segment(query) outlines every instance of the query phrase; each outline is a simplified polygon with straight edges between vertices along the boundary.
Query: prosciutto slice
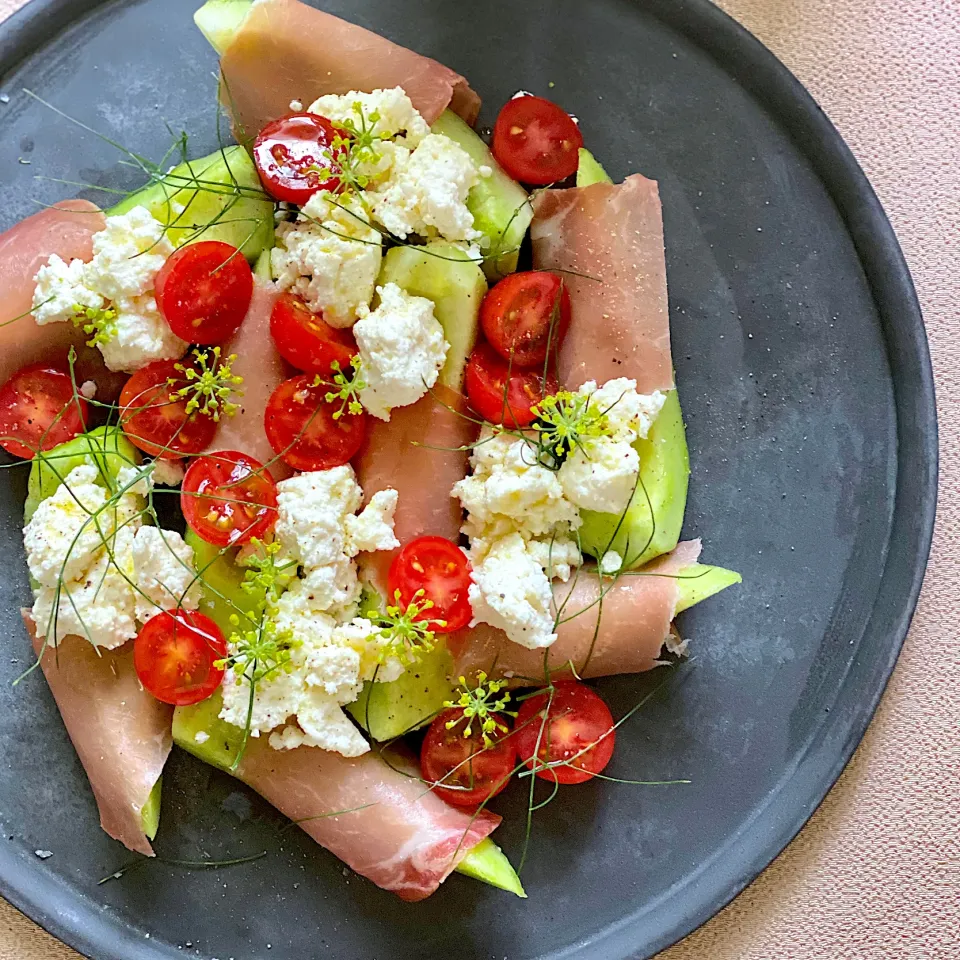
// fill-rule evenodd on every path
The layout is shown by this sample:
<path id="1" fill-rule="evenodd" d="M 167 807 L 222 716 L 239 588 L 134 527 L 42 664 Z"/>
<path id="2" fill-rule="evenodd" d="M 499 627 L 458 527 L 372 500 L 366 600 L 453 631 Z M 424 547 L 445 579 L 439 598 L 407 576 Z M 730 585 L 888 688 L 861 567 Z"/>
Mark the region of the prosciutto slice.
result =
<path id="1" fill-rule="evenodd" d="M 423 535 L 442 536 L 457 543 L 462 522 L 462 512 L 458 501 L 450 495 L 453 485 L 466 475 L 468 452 L 465 448 L 475 440 L 477 426 L 459 413 L 464 405 L 463 398 L 440 384 L 415 404 L 393 410 L 389 422 L 371 419 L 371 430 L 366 444 L 356 464 L 357 475 L 367 498 L 388 487 L 398 490 L 399 498 L 394 531 L 401 545 Z M 387 572 L 396 552 L 383 551 L 372 555 L 361 555 L 360 562 L 366 580 L 385 593 Z"/>
<path id="2" fill-rule="evenodd" d="M 480 99 L 462 76 L 433 60 L 398 45 L 370 31 L 295 0 L 259 0 L 221 57 L 224 103 L 233 116 L 235 134 L 240 143 L 249 143 L 267 123 L 291 112 L 290 102 L 299 99 L 306 105 L 323 95 L 401 86 L 408 94 L 416 108 L 431 125 L 448 106 L 472 125 L 479 114 Z"/>
<path id="3" fill-rule="evenodd" d="M 42 654 L 40 665 L 95 795 L 104 832 L 135 852 L 153 857 L 153 849 L 142 828 L 141 812 L 161 774 L 172 745 L 171 731 L 173 708 L 156 700 L 141 687 L 134 667 L 132 645 L 116 651 L 103 651 L 101 655 L 83 638 L 73 636 L 65 638 L 56 650 L 49 646 Z M 23 618 L 37 655 L 41 654 L 44 642 L 37 637 L 30 611 L 23 610 Z"/>
<path id="4" fill-rule="evenodd" d="M 22 367 L 42 360 L 65 364 L 70 347 L 75 347 L 78 356 L 76 372 L 79 379 L 97 381 L 101 398 L 111 399 L 117 395 L 125 378 L 107 371 L 97 350 L 85 346 L 86 335 L 71 324 L 59 323 L 37 326 L 29 312 L 32 308 L 36 274 L 54 253 L 66 261 L 92 259 L 92 236 L 104 228 L 105 219 L 99 208 L 85 200 L 69 200 L 44 210 L 24 220 L 0 235 L 0 385 Z"/>
<path id="5" fill-rule="evenodd" d="M 453 808 L 427 789 L 410 766 L 411 777 L 390 767 L 373 752 L 352 759 L 314 748 L 302 747 L 289 751 L 276 751 L 263 738 L 250 740 L 237 775 L 320 844 L 358 873 L 408 902 L 419 901 L 431 895 L 475 845 L 488 836 L 500 823 L 500 817 L 485 811 L 476 816 Z"/>
<path id="6" fill-rule="evenodd" d="M 560 271 L 571 297 L 572 323 L 560 351 L 559 373 L 562 384 L 573 389 L 592 379 L 601 384 L 619 376 L 636 379 L 641 394 L 670 390 L 674 384 L 671 354 L 662 215 L 657 183 L 635 174 L 619 185 L 599 183 L 584 188 L 545 190 L 535 196 L 531 233 L 535 268 Z"/>
<path id="7" fill-rule="evenodd" d="M 242 397 L 233 399 L 240 407 L 233 415 L 221 418 L 217 433 L 207 452 L 219 450 L 238 450 L 264 463 L 274 459 L 275 454 L 267 439 L 264 427 L 264 416 L 268 400 L 278 385 L 293 374 L 276 350 L 270 331 L 270 316 L 280 292 L 273 284 L 257 279 L 249 311 L 239 330 L 223 348 L 223 356 L 237 355 L 232 367 L 233 373 L 243 378 Z M 270 469 L 277 480 L 283 479 L 292 473 L 279 461 Z"/>
<path id="8" fill-rule="evenodd" d="M 586 678 L 647 671 L 656 664 L 675 613 L 679 587 L 672 575 L 697 562 L 700 551 L 700 540 L 683 542 L 671 553 L 635 573 L 602 582 L 596 573 L 584 569 L 568 584 L 554 583 L 554 598 L 561 619 L 557 641 L 547 651 L 547 666 L 562 675 L 572 662 L 578 676 Z M 454 675 L 474 675 L 482 669 L 491 675 L 515 678 L 522 684 L 544 680 L 544 650 L 529 650 L 509 640 L 504 633 L 484 623 L 448 639 L 456 662 Z"/>

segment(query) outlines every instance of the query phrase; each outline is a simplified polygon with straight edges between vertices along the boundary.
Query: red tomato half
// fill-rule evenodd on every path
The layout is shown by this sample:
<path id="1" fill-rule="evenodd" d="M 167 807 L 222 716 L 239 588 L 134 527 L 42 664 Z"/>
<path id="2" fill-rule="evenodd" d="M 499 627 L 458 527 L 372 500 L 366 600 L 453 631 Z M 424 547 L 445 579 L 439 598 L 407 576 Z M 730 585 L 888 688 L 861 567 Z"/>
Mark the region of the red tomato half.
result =
<path id="1" fill-rule="evenodd" d="M 519 368 L 543 367 L 549 349 L 554 358 L 569 326 L 571 314 L 570 299 L 565 285 L 557 275 L 548 272 L 532 271 L 518 273 L 507 277 L 492 288 L 483 301 L 480 313 L 480 323 L 489 342 L 499 354 Z"/>
<path id="2" fill-rule="evenodd" d="M 433 601 L 434 606 L 417 619 L 431 622 L 434 633 L 452 633 L 465 627 L 473 617 L 468 595 L 471 580 L 470 566 L 464 553 L 452 542 L 442 537 L 428 536 L 416 539 L 407 544 L 393 560 L 388 575 L 388 593 L 391 604 L 399 591 L 400 597 L 399 605 L 405 610 L 421 589 L 425 595 L 417 601 L 419 605 L 425 600 Z"/>
<path id="3" fill-rule="evenodd" d="M 186 411 L 187 399 L 171 399 L 172 394 L 187 382 L 185 375 L 174 367 L 187 365 L 175 360 L 165 361 L 161 360 L 149 364 L 131 376 L 121 392 L 120 401 L 121 408 L 120 425 L 133 444 L 148 454 L 164 459 L 173 460 L 185 455 L 195 455 L 207 448 L 216 435 L 217 425 L 212 418 L 196 412 L 188 415 Z"/>
<path id="4" fill-rule="evenodd" d="M 278 298 L 271 315 L 270 328 L 276 348 L 283 358 L 296 368 L 305 372 L 329 376 L 332 364 L 338 362 L 342 371 L 346 370 L 357 351 L 356 343 L 350 331 L 333 328 L 320 316 L 311 312 L 304 301 L 300 297 L 287 293 Z"/>
<path id="5" fill-rule="evenodd" d="M 188 525 L 205 541 L 220 547 L 240 545 L 254 538 L 262 538 L 275 522 L 277 515 L 277 489 L 272 477 L 259 461 L 240 452 L 222 451 L 195 459 L 186 472 L 181 489 L 181 507 Z"/>
<path id="6" fill-rule="evenodd" d="M 194 704 L 206 699 L 220 686 L 225 671 L 214 664 L 227 656 L 227 646 L 222 632 L 212 620 L 200 613 L 183 611 L 157 613 L 143 626 L 134 643 L 134 664 L 139 678 L 145 689 L 162 702 L 179 706 Z"/>
<path id="7" fill-rule="evenodd" d="M 530 425 L 536 417 L 532 408 L 559 390 L 559 383 L 553 375 L 549 375 L 545 385 L 540 371 L 515 369 L 487 343 L 481 343 L 474 350 L 467 365 L 465 379 L 469 401 L 474 410 L 488 422 L 514 428 L 522 428 Z"/>
<path id="8" fill-rule="evenodd" d="M 316 193 L 321 190 L 338 191 L 341 185 L 339 178 L 340 169 L 335 160 L 344 149 L 334 152 L 333 143 L 336 136 L 346 136 L 324 117 L 308 113 L 300 113 L 276 120 L 264 127 L 254 143 L 254 159 L 262 182 L 267 192 L 276 199 L 302 206 Z"/>
<path id="9" fill-rule="evenodd" d="M 314 386 L 315 376 L 305 374 L 285 381 L 275 390 L 267 404 L 264 423 L 267 438 L 275 452 L 294 470 L 309 471 L 328 469 L 346 464 L 358 453 L 365 439 L 367 430 L 367 415 L 346 412 L 338 419 L 333 418 L 340 408 L 340 400 L 333 404 L 325 399 L 331 388 L 325 383 Z"/>
<path id="10" fill-rule="evenodd" d="M 502 109 L 494 126 L 492 145 L 493 153 L 500 164 L 515 180 L 534 185 L 545 185 L 562 180 L 576 172 L 579 164 L 579 150 L 583 145 L 583 137 L 576 123 L 563 109 L 549 100 L 533 96 L 521 96 L 508 101 Z"/>
<path id="11" fill-rule="evenodd" d="M 443 783 L 433 790 L 449 803 L 464 807 L 475 807 L 500 793 L 510 780 L 516 763 L 516 751 L 506 718 L 498 717 L 504 729 L 489 735 L 494 742 L 493 747 L 485 748 L 479 722 L 474 720 L 469 738 L 464 735 L 467 723 L 461 709 L 446 709 L 434 719 L 425 736 L 421 750 L 421 771 L 424 779 L 430 783 Z M 451 729 L 447 729 L 447 722 L 458 721 Z"/>
<path id="12" fill-rule="evenodd" d="M 219 241 L 202 241 L 181 248 L 171 255 L 156 276 L 155 289 L 158 308 L 173 332 L 186 342 L 207 345 L 219 344 L 230 338 L 240 327 L 250 307 L 254 286 L 252 270 L 243 255 L 235 246 Z"/>
<path id="13" fill-rule="evenodd" d="M 563 784 L 583 783 L 602 771 L 610 761 L 615 745 L 615 733 L 613 717 L 605 703 L 591 688 L 574 681 L 556 682 L 546 727 L 543 720 L 550 694 L 544 692 L 525 701 L 518 714 L 513 738 L 520 761 L 532 769 L 534 752 L 543 763 L 568 763 L 547 769 L 540 769 L 536 775 L 542 779 Z"/>
<path id="14" fill-rule="evenodd" d="M 28 366 L 15 373 L 0 390 L 0 446 L 15 456 L 31 460 L 39 450 L 47 451 L 85 432 L 88 419 L 88 404 L 84 398 L 75 396 L 71 376 L 61 369 L 42 363 Z"/>

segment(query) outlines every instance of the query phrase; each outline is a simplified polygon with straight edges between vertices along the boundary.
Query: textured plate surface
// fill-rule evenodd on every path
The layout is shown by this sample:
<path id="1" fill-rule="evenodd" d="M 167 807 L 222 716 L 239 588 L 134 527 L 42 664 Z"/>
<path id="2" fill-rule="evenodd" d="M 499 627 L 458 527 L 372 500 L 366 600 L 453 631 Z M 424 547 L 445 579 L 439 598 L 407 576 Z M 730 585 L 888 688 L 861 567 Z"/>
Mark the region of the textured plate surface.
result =
<path id="1" fill-rule="evenodd" d="M 518 87 L 551 95 L 580 118 L 586 141 L 616 179 L 637 170 L 659 181 L 664 205 L 674 353 L 694 468 L 686 533 L 704 538 L 707 560 L 739 569 L 745 583 L 686 615 L 681 625 L 697 656 L 622 731 L 611 775 L 635 779 L 690 778 L 691 786 L 658 788 L 599 783 L 568 790 L 537 815 L 524 879 L 531 899 L 522 902 L 457 876 L 425 904 L 406 906 L 349 872 L 245 789 L 180 753 L 167 770 L 159 852 L 172 859 L 224 859 L 269 850 L 257 864 L 203 873 L 155 861 L 101 887 L 95 882 L 132 858 L 98 830 L 94 800 L 40 675 L 9 685 L 28 662 L 28 644 L 16 612 L 29 593 L 18 544 L 25 475 L 15 470 L 0 476 L 0 534 L 14 557 L 0 583 L 0 627 L 8 645 L 0 662 L 0 892 L 61 938 L 99 960 L 184 957 L 367 960 L 371 958 L 623 958 L 649 956 L 702 923 L 763 869 L 811 814 L 863 735 L 906 633 L 929 547 L 935 501 L 936 429 L 932 381 L 919 309 L 898 246 L 875 197 L 839 136 L 798 84 L 769 53 L 703 0 L 476 1 L 467 7 L 444 0 L 323 0 L 323 6 L 445 62 L 467 76 L 486 101 L 485 122 Z M 215 147 L 214 56 L 189 19 L 198 0 L 36 0 L 0 30 L 0 115 L 0 230 L 75 189 L 36 176 L 132 188 L 137 179 L 112 148 L 24 96 L 24 87 L 136 151 L 159 159 L 170 142 L 165 123 L 188 130 L 197 157 Z M 522 845 L 524 798 L 516 786 L 498 804 L 507 819 L 498 838 L 515 860 Z M 609 680 L 601 687 L 618 715 L 663 679 L 663 675 Z"/>

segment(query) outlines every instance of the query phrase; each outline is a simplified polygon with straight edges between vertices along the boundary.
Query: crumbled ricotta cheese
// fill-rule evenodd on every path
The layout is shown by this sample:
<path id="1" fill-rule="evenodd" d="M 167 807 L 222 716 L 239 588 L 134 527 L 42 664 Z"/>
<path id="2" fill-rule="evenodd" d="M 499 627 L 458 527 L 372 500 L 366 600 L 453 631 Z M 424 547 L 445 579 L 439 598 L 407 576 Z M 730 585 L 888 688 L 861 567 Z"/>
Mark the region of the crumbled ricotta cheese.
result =
<path id="1" fill-rule="evenodd" d="M 56 492 L 41 503 L 23 533 L 30 574 L 39 585 L 33 609 L 38 635 L 54 645 L 68 635 L 84 636 L 95 646 L 113 650 L 137 635 L 137 622 L 143 623 L 161 609 L 197 609 L 200 597 L 199 584 L 194 585 L 193 551 L 178 534 L 143 525 L 144 498 L 150 489 L 149 471 L 125 466 L 118 474 L 119 494 L 110 497 L 94 464 L 84 464 L 71 471 Z"/>
<path id="2" fill-rule="evenodd" d="M 359 349 L 365 386 L 359 393 L 363 406 L 372 414 L 382 420 L 390 420 L 390 409 L 415 403 L 435 385 L 449 349 L 442 327 L 434 314 L 434 303 L 428 299 L 410 295 L 394 283 L 376 288 L 380 298 L 380 305 L 373 312 L 362 306 L 354 332 Z"/>
<path id="3" fill-rule="evenodd" d="M 623 564 L 623 559 L 619 553 L 611 550 L 606 552 L 601 559 L 599 565 L 600 572 L 605 575 L 613 575 L 619 572 Z"/>
<path id="4" fill-rule="evenodd" d="M 488 623 L 503 630 L 512 641 L 530 649 L 538 649 L 550 646 L 557 638 L 554 629 L 555 618 L 551 611 L 553 595 L 549 582 L 539 562 L 530 553 L 524 540 L 519 533 L 513 533 L 494 542 L 482 560 L 474 563 L 469 597 L 474 613 L 473 623 Z"/>
<path id="5" fill-rule="evenodd" d="M 426 238 L 441 236 L 450 240 L 468 241 L 479 238 L 482 234 L 474 228 L 474 218 L 466 204 L 469 191 L 480 180 L 479 170 L 465 150 L 447 136 L 429 133 L 405 162 L 395 162 L 390 177 L 374 190 L 367 191 L 375 219 L 394 235 L 402 239 L 411 234 L 417 234 Z"/>
<path id="6" fill-rule="evenodd" d="M 152 479 L 155 484 L 174 487 L 181 484 L 185 474 L 185 470 L 182 461 L 158 459 L 153 462 L 153 470 Z"/>
<path id="7" fill-rule="evenodd" d="M 331 94 L 320 97 L 309 107 L 309 112 L 322 116 L 337 124 L 349 121 L 361 129 L 361 116 L 369 126 L 372 114 L 377 114 L 378 119 L 372 126 L 372 132 L 384 139 L 402 136 L 409 147 L 414 148 L 429 135 L 429 126 L 414 106 L 404 90 L 400 86 L 389 89 L 377 89 L 370 93 L 351 91 L 342 95 Z M 358 103 L 360 107 L 360 114 L 355 107 Z"/>
<path id="8" fill-rule="evenodd" d="M 346 535 L 345 550 L 348 556 L 355 556 L 361 552 L 371 552 L 394 549 L 401 546 L 394 532 L 394 517 L 398 502 L 398 492 L 392 489 L 386 489 L 373 495 L 370 502 L 358 516 L 348 515 L 345 519 L 345 529 Z"/>
<path id="9" fill-rule="evenodd" d="M 194 736 L 194 741 L 198 744 L 202 745 L 207 742 L 210 738 L 209 734 L 205 731 L 198 731 Z"/>
<path id="10" fill-rule="evenodd" d="M 321 313 L 330 325 L 341 328 L 353 325 L 360 308 L 370 306 L 382 259 L 382 235 L 369 224 L 368 216 L 358 198 L 333 198 L 328 192 L 320 192 L 309 200 L 296 223 L 281 223 L 277 229 L 277 243 L 271 254 L 273 276 L 282 290 L 291 290 L 302 297 L 314 312 Z"/>
<path id="11" fill-rule="evenodd" d="M 36 285 L 33 300 L 33 316 L 38 325 L 70 321 L 76 314 L 76 306 L 81 306 L 98 310 L 104 306 L 104 298 L 86 285 L 84 274 L 86 265 L 80 260 L 73 260 L 68 264 L 54 253 L 46 265 L 42 266 L 35 277 Z"/>
<path id="12" fill-rule="evenodd" d="M 623 377 L 608 381 L 598 388 L 595 381 L 588 381 L 577 391 L 583 396 L 590 397 L 590 407 L 605 413 L 610 427 L 610 439 L 631 442 L 647 437 L 665 402 L 666 396 L 661 390 L 644 396 L 636 392 L 637 382 Z"/>
<path id="13" fill-rule="evenodd" d="M 175 335 L 160 313 L 153 294 L 117 300 L 113 305 L 118 314 L 115 323 L 115 335 L 110 339 L 98 345 L 107 367 L 112 371 L 132 373 L 155 361 L 177 359 L 184 355 L 188 344 Z"/>

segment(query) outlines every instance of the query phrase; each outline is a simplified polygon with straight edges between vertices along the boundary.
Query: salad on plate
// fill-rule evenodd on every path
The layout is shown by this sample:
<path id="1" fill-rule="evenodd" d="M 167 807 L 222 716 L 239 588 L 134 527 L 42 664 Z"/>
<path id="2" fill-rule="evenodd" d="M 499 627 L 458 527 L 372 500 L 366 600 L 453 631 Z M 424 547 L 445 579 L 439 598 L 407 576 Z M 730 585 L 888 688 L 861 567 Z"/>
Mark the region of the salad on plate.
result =
<path id="1" fill-rule="evenodd" d="M 680 542 L 690 468 L 671 354 L 662 218 L 657 184 L 637 174 L 616 185 L 586 147 L 577 121 L 553 101 L 521 90 L 502 107 L 488 140 L 475 131 L 481 101 L 466 79 L 438 63 L 296 0 L 209 0 L 194 19 L 220 56 L 220 97 L 237 141 L 204 158 L 191 157 L 186 135 L 156 164 L 128 151 L 147 184 L 106 210 L 79 198 L 46 209 L 0 236 L 0 440 L 11 467 L 30 465 L 23 538 L 34 603 L 22 613 L 37 658 L 96 796 L 103 829 L 130 849 L 151 857 L 160 819 L 163 768 L 174 744 L 246 783 L 356 872 L 408 901 L 424 899 L 455 870 L 524 897 L 519 875 L 491 836 L 499 824 L 495 798 L 515 780 L 559 795 L 558 802 L 577 803 L 574 786 L 604 776 L 622 723 L 587 680 L 644 671 L 685 656 L 687 644 L 673 624 L 677 614 L 741 579 L 734 572 L 699 563 L 700 541 Z"/>

